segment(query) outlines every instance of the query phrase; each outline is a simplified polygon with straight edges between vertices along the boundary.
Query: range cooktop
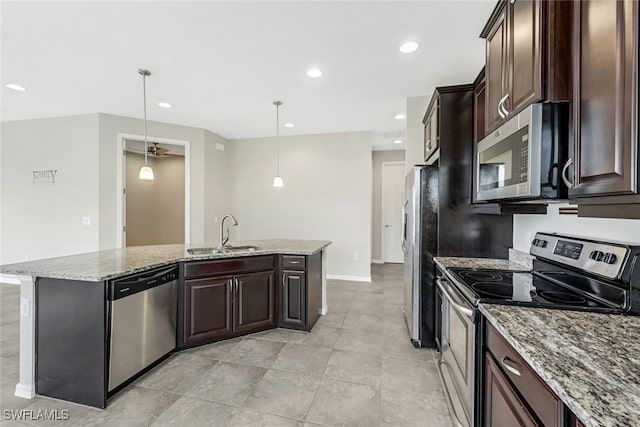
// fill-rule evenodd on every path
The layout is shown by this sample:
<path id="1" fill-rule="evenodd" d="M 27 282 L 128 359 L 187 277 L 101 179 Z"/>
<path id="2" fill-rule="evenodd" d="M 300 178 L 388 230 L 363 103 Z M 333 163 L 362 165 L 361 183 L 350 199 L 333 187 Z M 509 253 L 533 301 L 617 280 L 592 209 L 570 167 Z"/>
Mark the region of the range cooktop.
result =
<path id="1" fill-rule="evenodd" d="M 589 310 L 620 310 L 624 304 L 624 291 L 606 288 L 601 290 L 593 283 L 586 282 L 592 292 L 581 291 L 563 281 L 585 281 L 590 279 L 582 277 L 568 275 L 562 272 L 551 272 L 536 274 L 531 272 L 450 268 L 450 270 L 457 279 L 458 288 L 476 305 L 481 302 L 486 303 L 524 305 L 538 307 L 552 307 L 566 309 Z"/>

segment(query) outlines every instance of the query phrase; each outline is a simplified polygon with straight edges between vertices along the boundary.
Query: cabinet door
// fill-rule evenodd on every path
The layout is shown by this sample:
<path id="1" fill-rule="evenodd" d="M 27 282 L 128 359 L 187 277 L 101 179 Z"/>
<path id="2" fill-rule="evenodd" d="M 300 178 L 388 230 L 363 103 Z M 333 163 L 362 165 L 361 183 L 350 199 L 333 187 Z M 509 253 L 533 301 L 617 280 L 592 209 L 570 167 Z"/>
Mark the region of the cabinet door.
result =
<path id="1" fill-rule="evenodd" d="M 281 323 L 286 326 L 300 326 L 302 327 L 306 325 L 306 276 L 304 272 L 296 271 L 283 271 L 282 292 L 282 310 Z"/>
<path id="2" fill-rule="evenodd" d="M 574 3 L 574 110 L 574 136 L 575 140 L 574 167 L 574 187 L 569 191 L 572 197 L 599 195 L 638 194 L 638 108 L 638 2 L 630 0 L 620 1 L 582 1 Z"/>
<path id="3" fill-rule="evenodd" d="M 510 115 L 517 113 L 532 103 L 542 99 L 541 30 L 542 0 L 510 0 L 507 16 L 508 22 L 508 71 L 506 76 L 508 80 L 505 104 L 505 108 Z"/>
<path id="4" fill-rule="evenodd" d="M 431 151 L 432 153 L 439 148 L 440 139 L 439 136 L 439 99 L 437 99 L 433 108 L 430 119 L 430 126 L 431 138 L 430 136 L 431 144 Z"/>
<path id="5" fill-rule="evenodd" d="M 485 99 L 486 95 L 485 84 L 484 78 L 474 90 L 474 142 L 477 143 L 481 141 L 485 136 Z M 474 160 L 475 158 L 475 151 L 474 153 Z"/>
<path id="6" fill-rule="evenodd" d="M 217 277 L 185 281 L 185 340 L 187 344 L 231 335 L 232 331 L 231 300 L 232 276 L 227 276 Z"/>
<path id="7" fill-rule="evenodd" d="M 493 427 L 531 426 L 532 427 L 539 425 L 513 389 L 500 369 L 488 353 L 485 357 L 485 384 L 484 411 L 485 425 Z"/>
<path id="8" fill-rule="evenodd" d="M 245 274 L 235 276 L 234 283 L 235 291 L 234 296 L 235 300 L 234 307 L 234 332 L 244 332 L 249 330 L 258 329 L 275 324 L 274 311 L 274 271 L 261 272 Z"/>
<path id="9" fill-rule="evenodd" d="M 499 112 L 498 107 L 505 93 L 506 79 L 504 78 L 506 71 L 506 46 L 507 42 L 506 31 L 506 13 L 504 9 L 490 31 L 486 40 L 486 59 L 485 74 L 486 96 L 485 100 L 486 104 L 485 113 L 485 134 L 487 134 L 503 122 L 503 118 Z"/>
<path id="10" fill-rule="evenodd" d="M 430 156 L 431 152 L 431 124 L 430 117 L 427 117 L 424 127 L 424 158 L 425 162 L 427 161 Z"/>

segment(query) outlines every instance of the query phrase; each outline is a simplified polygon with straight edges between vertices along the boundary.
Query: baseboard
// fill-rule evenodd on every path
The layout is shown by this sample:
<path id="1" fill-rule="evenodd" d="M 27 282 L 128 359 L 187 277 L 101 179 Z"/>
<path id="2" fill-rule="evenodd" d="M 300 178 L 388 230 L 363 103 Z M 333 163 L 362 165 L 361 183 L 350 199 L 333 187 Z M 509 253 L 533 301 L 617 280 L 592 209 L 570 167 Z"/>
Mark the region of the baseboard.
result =
<path id="1" fill-rule="evenodd" d="M 351 281 L 364 282 L 371 282 L 371 277 L 369 276 L 363 276 L 343 275 L 339 275 L 327 274 L 327 279 Z"/>
<path id="2" fill-rule="evenodd" d="M 319 309 L 319 314 L 322 315 L 326 315 L 328 312 L 328 308 L 326 307 L 324 307 Z"/>
<path id="3" fill-rule="evenodd" d="M 25 384 L 18 383 L 16 386 L 14 395 L 18 397 L 29 399 L 31 399 L 36 396 L 35 395 L 35 388 L 33 385 Z"/>
<path id="4" fill-rule="evenodd" d="M 371 262 L 373 264 L 384 264 L 384 261 L 382 260 L 376 259 L 372 259 Z"/>

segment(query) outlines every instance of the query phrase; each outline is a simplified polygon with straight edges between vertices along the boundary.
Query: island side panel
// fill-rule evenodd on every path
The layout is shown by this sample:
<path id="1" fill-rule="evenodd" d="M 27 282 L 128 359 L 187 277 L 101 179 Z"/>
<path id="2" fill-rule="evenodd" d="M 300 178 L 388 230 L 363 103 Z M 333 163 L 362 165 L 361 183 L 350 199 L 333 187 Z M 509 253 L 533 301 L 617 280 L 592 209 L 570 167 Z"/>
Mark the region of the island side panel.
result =
<path id="1" fill-rule="evenodd" d="M 107 369 L 106 365 L 107 329 L 106 283 L 102 282 L 90 282 L 60 279 L 38 278 L 36 282 L 36 394 L 48 396 L 100 408 L 106 407 L 106 387 Z"/>
<path id="2" fill-rule="evenodd" d="M 322 253 L 320 252 L 307 257 L 307 320 L 308 330 L 310 330 L 315 324 L 321 314 L 323 306 L 323 280 Z"/>

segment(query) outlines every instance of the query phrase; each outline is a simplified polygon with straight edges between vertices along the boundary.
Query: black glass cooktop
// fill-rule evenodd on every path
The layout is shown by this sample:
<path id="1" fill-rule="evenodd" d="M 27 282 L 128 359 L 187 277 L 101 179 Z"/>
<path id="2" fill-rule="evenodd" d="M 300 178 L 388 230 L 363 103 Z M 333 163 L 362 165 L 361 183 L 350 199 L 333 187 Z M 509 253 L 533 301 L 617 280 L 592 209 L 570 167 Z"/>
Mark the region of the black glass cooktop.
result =
<path id="1" fill-rule="evenodd" d="M 592 292 L 581 292 L 571 286 L 564 286 L 529 272 L 490 270 L 479 270 L 457 269 L 450 269 L 459 280 L 457 284 L 464 284 L 463 292 L 476 304 L 480 302 L 490 303 L 513 304 L 533 306 L 591 310 L 596 309 L 620 309 L 619 303 L 624 303 L 617 298 L 603 298 L 600 294 Z"/>

